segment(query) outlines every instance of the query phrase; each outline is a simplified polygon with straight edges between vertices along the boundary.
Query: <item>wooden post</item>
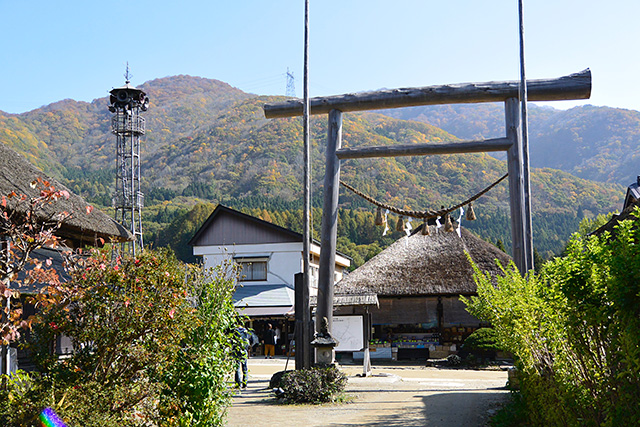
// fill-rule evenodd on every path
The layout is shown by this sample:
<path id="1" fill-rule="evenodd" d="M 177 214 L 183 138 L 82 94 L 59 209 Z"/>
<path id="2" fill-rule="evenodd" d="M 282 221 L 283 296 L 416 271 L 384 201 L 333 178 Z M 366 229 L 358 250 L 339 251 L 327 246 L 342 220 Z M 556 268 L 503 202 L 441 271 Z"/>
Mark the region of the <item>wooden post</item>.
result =
<path id="1" fill-rule="evenodd" d="M 11 350 L 10 345 L 2 345 L 2 369 L 0 370 L 0 374 L 9 375 L 11 374 Z M 11 297 L 6 297 L 4 303 L 5 301 L 5 307 L 2 307 L 2 321 L 3 323 L 8 321 L 11 308 Z M 7 313 L 5 316 L 5 312 Z"/>
<path id="2" fill-rule="evenodd" d="M 303 276 L 304 298 L 302 305 L 304 312 L 302 319 L 302 324 L 303 332 L 301 336 L 303 341 L 300 342 L 304 351 L 301 365 L 296 364 L 296 369 L 311 369 L 311 350 L 310 343 L 313 337 L 311 331 L 311 321 L 309 294 L 311 280 L 310 257 L 310 247 L 312 238 L 311 233 L 310 216 L 311 206 L 311 162 L 309 116 L 308 68 L 309 38 L 309 0 L 305 0 L 305 13 L 304 18 L 305 36 L 304 45 L 303 108 L 303 132 L 304 162 L 304 195 L 303 242 Z"/>
<path id="3" fill-rule="evenodd" d="M 330 110 L 328 118 L 328 138 L 326 152 L 326 165 L 324 181 L 324 197 L 322 219 L 321 244 L 316 317 L 316 329 L 321 326 L 323 317 L 327 317 L 330 333 L 332 326 L 335 262 L 335 253 L 337 236 L 338 204 L 340 173 L 340 161 L 336 155 L 336 151 L 341 148 L 342 130 L 342 112 L 338 110 Z"/>
<path id="4" fill-rule="evenodd" d="M 363 360 L 363 376 L 367 377 L 372 375 L 371 363 L 370 358 L 369 347 L 369 343 L 371 339 L 371 314 L 369 308 L 369 306 L 365 306 L 365 312 L 363 316 L 363 338 L 364 344 L 363 351 L 364 355 Z"/>
<path id="5" fill-rule="evenodd" d="M 520 60 L 521 77 L 520 82 L 521 122 L 523 165 L 524 193 L 525 236 L 524 240 L 527 266 L 527 271 L 534 269 L 532 226 L 530 176 L 529 169 L 530 169 L 528 133 L 528 84 L 526 78 L 525 68 L 523 2 L 519 0 L 519 20 Z"/>
<path id="6" fill-rule="evenodd" d="M 312 366 L 311 359 L 311 312 L 309 302 L 309 289 L 306 285 L 303 273 L 298 273 L 294 275 L 295 297 L 295 364 L 296 370 L 308 369 Z"/>
<path id="7" fill-rule="evenodd" d="M 309 99 L 308 114 L 329 114 L 329 125 L 324 186 L 324 200 L 322 222 L 322 241 L 318 289 L 317 326 L 325 316 L 331 329 L 333 305 L 333 284 L 337 228 L 338 189 L 340 170 L 340 158 L 356 158 L 403 155 L 428 155 L 446 152 L 479 152 L 479 141 L 464 142 L 457 146 L 449 144 L 441 148 L 424 145 L 420 146 L 380 147 L 340 150 L 341 140 L 342 112 L 359 111 L 427 105 L 493 102 L 505 102 L 506 129 L 508 142 L 500 138 L 484 141 L 489 143 L 485 148 L 491 151 L 508 149 L 508 160 L 513 257 L 522 275 L 533 268 L 531 242 L 531 222 L 525 219 L 525 203 L 530 198 L 524 184 L 524 175 L 529 173 L 524 164 L 518 100 L 520 81 L 499 82 L 469 83 L 413 88 L 405 88 Z M 591 71 L 587 69 L 577 73 L 553 79 L 529 80 L 526 87 L 528 100 L 535 101 L 589 99 L 591 91 Z M 265 118 L 292 117 L 302 115 L 306 107 L 299 100 L 291 100 L 284 102 L 264 105 Z"/>
<path id="8" fill-rule="evenodd" d="M 520 115 L 519 102 L 517 98 L 510 98 L 505 101 L 505 112 L 506 130 L 507 138 L 514 142 L 511 147 L 507 152 L 507 158 L 509 178 L 510 207 L 511 215 L 512 250 L 513 260 L 523 276 L 524 276 L 528 270 L 525 240 L 526 234 L 525 228 L 524 191 L 522 144 L 520 128 Z"/>

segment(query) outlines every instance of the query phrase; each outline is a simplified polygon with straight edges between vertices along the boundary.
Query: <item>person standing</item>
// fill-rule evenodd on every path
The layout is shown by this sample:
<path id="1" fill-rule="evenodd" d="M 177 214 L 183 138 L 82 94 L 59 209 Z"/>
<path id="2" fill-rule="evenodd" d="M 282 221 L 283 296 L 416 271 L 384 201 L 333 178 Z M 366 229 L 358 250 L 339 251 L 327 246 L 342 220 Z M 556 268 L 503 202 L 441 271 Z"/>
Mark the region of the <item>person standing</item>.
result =
<path id="1" fill-rule="evenodd" d="M 263 341 L 264 345 L 265 358 L 273 358 L 275 353 L 276 335 L 275 331 L 273 328 L 272 324 L 269 323 L 267 326 L 267 330 Z"/>
<path id="2" fill-rule="evenodd" d="M 250 345 L 250 333 L 243 327 L 238 327 L 236 330 L 236 335 L 234 343 L 234 355 L 237 365 L 235 375 L 235 382 L 237 387 L 243 389 L 247 387 L 248 373 L 247 358 L 248 360 L 248 353 Z"/>
<path id="3" fill-rule="evenodd" d="M 281 342 L 281 330 L 279 326 L 277 325 L 274 330 L 275 330 L 276 341 L 276 345 L 280 344 Z"/>

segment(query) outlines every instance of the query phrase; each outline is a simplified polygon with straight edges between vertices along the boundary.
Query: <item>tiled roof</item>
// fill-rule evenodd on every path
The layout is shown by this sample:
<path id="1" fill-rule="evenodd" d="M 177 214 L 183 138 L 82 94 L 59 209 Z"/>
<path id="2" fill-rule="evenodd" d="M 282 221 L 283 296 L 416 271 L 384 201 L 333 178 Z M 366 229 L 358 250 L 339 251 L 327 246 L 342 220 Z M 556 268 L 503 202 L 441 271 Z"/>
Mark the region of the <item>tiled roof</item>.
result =
<path id="1" fill-rule="evenodd" d="M 255 284 L 239 285 L 234 294 L 234 304 L 237 308 L 245 306 L 250 307 L 281 306 L 292 306 L 294 303 L 294 289 L 285 284 L 265 284 L 259 285 Z"/>

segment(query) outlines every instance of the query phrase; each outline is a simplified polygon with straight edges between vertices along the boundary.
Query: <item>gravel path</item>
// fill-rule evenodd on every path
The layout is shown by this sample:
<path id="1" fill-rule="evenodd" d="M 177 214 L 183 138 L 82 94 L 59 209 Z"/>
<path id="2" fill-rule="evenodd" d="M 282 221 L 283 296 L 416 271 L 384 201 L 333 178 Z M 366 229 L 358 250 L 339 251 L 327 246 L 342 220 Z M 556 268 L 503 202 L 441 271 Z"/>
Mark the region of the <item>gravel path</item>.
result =
<path id="1" fill-rule="evenodd" d="M 374 367 L 373 376 L 365 378 L 355 376 L 361 372 L 361 367 L 345 366 L 340 367 L 350 377 L 347 388 L 349 403 L 317 405 L 280 405 L 267 388 L 270 377 L 273 373 L 284 369 L 285 360 L 279 359 L 250 359 L 250 378 L 248 388 L 235 396 L 228 414 L 228 426 L 433 426 L 463 426 L 468 427 L 485 426 L 488 419 L 506 400 L 509 392 L 505 388 L 508 374 L 504 371 L 481 371 L 440 369 L 409 365 Z M 288 368 L 292 369 L 291 361 Z"/>

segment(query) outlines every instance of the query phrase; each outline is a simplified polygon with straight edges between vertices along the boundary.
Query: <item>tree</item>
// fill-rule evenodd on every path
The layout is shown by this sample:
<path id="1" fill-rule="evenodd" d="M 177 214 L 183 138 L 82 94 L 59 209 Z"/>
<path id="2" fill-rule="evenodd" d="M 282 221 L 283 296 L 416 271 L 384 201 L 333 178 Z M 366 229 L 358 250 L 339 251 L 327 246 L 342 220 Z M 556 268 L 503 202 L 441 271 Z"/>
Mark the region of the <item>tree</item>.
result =
<path id="1" fill-rule="evenodd" d="M 165 228 L 159 232 L 156 241 L 156 246 L 161 247 L 169 247 L 173 249 L 180 260 L 187 262 L 194 262 L 196 259 L 188 242 L 202 225 L 213 211 L 214 205 L 199 203 L 189 211 L 177 217 Z"/>
<path id="2" fill-rule="evenodd" d="M 492 324 L 500 346 L 514 355 L 519 370 L 521 391 L 528 413 L 528 425 L 565 425 L 569 426 L 598 425 L 620 425 L 640 419 L 640 408 L 636 402 L 640 390 L 640 338 L 637 332 L 640 327 L 640 209 L 636 208 L 630 219 L 620 222 L 613 234 L 582 236 L 576 233 L 567 247 L 565 256 L 548 261 L 538 275 L 531 273 L 525 278 L 521 277 L 513 263 L 504 269 L 504 277 L 492 278 L 476 270 L 477 296 L 467 301 L 468 310 L 475 316 Z"/>
<path id="3" fill-rule="evenodd" d="M 49 207 L 62 198 L 69 199 L 69 193 L 65 190 L 57 190 L 47 181 L 39 178 L 30 184 L 32 188 L 40 190 L 39 196 L 31 197 L 13 192 L 1 198 L 0 207 L 0 291 L 5 303 L 0 327 L 2 344 L 6 346 L 20 337 L 19 329 L 29 329 L 33 319 L 22 319 L 22 309 L 19 302 L 20 291 L 10 284 L 16 281 L 18 273 L 24 270 L 27 265 L 32 265 L 25 278 L 25 285 L 38 280 L 57 284 L 58 274 L 50 268 L 50 262 L 43 263 L 32 258 L 32 253 L 45 246 L 55 248 L 60 242 L 55 233 L 72 214 L 65 212 L 59 212 Z"/>
<path id="4" fill-rule="evenodd" d="M 533 252 L 533 262 L 536 269 L 540 269 L 543 265 L 545 261 L 545 259 L 541 256 L 536 247 L 534 247 Z"/>
<path id="5" fill-rule="evenodd" d="M 176 358 L 164 373 L 163 381 L 167 386 L 161 401 L 161 414 L 165 415 L 162 426 L 185 425 L 196 427 L 203 427 L 223 424 L 226 409 L 230 403 L 231 394 L 226 384 L 227 374 L 235 369 L 234 353 L 229 351 L 236 343 L 229 344 L 229 339 L 238 340 L 237 335 L 229 332 L 235 330 L 239 320 L 232 302 L 237 267 L 225 263 L 207 271 L 191 269 L 191 296 L 196 306 L 196 326 L 188 330 Z"/>
<path id="6" fill-rule="evenodd" d="M 239 320 L 232 306 L 233 283 L 229 277 L 217 274 L 204 276 L 197 266 L 188 267 L 178 261 L 170 250 L 147 250 L 135 258 L 129 256 L 112 260 L 109 251 L 93 251 L 90 257 L 78 259 L 70 281 L 49 287 L 48 293 L 37 295 L 41 308 L 34 326 L 34 339 L 30 347 L 39 372 L 28 377 L 28 389 L 17 394 L 15 386 L 0 390 L 0 397 L 10 401 L 8 409 L 0 407 L 0 424 L 8 426 L 31 425 L 43 408 L 50 407 L 69 425 L 95 426 L 148 425 L 150 421 L 163 426 L 184 425 L 220 425 L 229 400 L 225 377 L 231 370 L 232 359 L 226 350 L 231 345 L 225 332 Z M 63 359 L 51 351 L 51 342 L 62 333 L 72 341 L 73 353 Z"/>

